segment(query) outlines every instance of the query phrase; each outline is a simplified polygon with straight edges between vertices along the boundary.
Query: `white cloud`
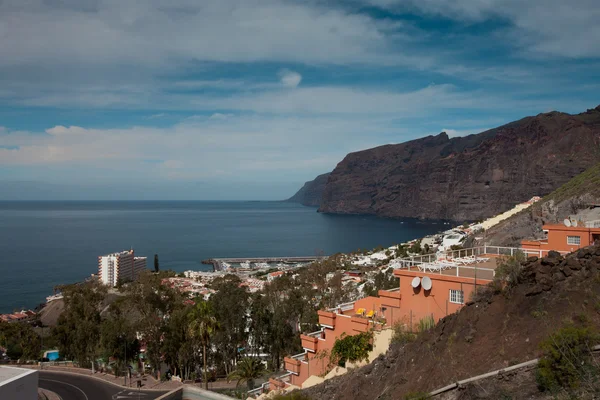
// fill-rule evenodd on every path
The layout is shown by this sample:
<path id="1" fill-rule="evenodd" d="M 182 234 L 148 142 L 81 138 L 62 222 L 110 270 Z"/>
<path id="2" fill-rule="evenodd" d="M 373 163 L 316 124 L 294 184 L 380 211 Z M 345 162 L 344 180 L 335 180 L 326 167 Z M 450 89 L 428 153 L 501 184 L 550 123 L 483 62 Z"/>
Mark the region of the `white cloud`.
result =
<path id="1" fill-rule="evenodd" d="M 298 86 L 302 80 L 302 76 L 298 73 L 287 69 L 282 69 L 279 74 L 281 82 L 284 86 L 293 88 Z"/>

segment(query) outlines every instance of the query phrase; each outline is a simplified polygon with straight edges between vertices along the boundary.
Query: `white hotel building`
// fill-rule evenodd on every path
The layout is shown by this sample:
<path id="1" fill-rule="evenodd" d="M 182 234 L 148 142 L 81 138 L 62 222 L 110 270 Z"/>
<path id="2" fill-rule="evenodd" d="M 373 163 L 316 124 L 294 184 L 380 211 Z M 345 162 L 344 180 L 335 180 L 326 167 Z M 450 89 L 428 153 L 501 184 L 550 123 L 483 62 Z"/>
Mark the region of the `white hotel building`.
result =
<path id="1" fill-rule="evenodd" d="M 146 267 L 147 257 L 135 257 L 133 248 L 129 250 L 98 257 L 99 263 L 98 276 L 102 283 L 113 287 L 116 286 L 119 279 L 126 281 L 130 280 L 133 281 L 137 279 L 141 271 L 147 268 Z"/>

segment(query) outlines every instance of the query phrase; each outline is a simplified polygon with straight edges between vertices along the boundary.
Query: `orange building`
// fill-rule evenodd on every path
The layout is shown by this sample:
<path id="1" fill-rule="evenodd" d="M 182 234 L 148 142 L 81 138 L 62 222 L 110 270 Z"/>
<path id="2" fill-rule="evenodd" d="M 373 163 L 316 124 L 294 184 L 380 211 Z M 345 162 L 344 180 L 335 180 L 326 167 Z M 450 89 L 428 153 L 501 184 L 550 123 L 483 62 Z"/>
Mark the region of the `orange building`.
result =
<path id="1" fill-rule="evenodd" d="M 287 373 L 278 380 L 279 384 L 301 386 L 311 375 L 321 376 L 326 374 L 330 368 L 328 354 L 337 339 L 344 335 L 353 335 L 371 330 L 378 331 L 392 326 L 399 322 L 405 325 L 410 330 L 415 330 L 423 318 L 432 317 L 435 322 L 444 317 L 459 310 L 470 297 L 475 288 L 489 283 L 493 277 L 496 264 L 495 259 L 483 258 L 475 264 L 464 265 L 425 272 L 425 268 L 414 266 L 394 270 L 394 275 L 400 279 L 399 289 L 380 290 L 377 297 L 371 296 L 360 299 L 354 302 L 340 305 L 331 309 L 318 311 L 321 330 L 307 335 L 301 335 L 303 353 L 285 358 L 284 362 Z"/>
<path id="2" fill-rule="evenodd" d="M 526 250 L 538 251 L 541 256 L 545 256 L 547 252 L 553 250 L 562 253 L 569 253 L 588 246 L 600 241 L 600 227 L 577 226 L 577 227 L 557 224 L 551 225 L 544 225 L 543 228 L 547 235 L 546 239 L 536 240 L 526 240 L 522 241 L 522 248 Z"/>

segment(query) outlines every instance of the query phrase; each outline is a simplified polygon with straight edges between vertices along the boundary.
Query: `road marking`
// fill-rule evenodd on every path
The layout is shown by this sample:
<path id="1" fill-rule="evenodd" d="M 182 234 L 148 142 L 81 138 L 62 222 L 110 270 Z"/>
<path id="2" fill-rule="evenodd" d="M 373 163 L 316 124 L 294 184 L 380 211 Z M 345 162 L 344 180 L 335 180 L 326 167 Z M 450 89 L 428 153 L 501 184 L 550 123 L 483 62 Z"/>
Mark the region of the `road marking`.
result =
<path id="1" fill-rule="evenodd" d="M 112 396 L 112 400 L 125 399 L 134 399 L 143 397 L 147 396 L 147 394 L 138 392 L 130 391 L 127 393 L 123 393 L 127 391 L 127 389 L 126 389 L 119 392 Z"/>
<path id="2" fill-rule="evenodd" d="M 49 379 L 39 378 L 39 380 L 41 380 L 53 382 L 67 385 L 72 387 L 80 391 L 84 396 L 86 400 L 90 400 L 89 399 L 83 390 L 76 386 L 62 381 L 53 380 Z"/>

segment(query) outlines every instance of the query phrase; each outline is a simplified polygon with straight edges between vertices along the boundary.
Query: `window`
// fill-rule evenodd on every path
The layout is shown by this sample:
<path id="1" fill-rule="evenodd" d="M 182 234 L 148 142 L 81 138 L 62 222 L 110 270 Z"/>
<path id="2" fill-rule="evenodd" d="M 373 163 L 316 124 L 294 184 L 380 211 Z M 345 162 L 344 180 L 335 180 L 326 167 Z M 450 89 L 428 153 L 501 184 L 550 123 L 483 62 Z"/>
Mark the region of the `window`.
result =
<path id="1" fill-rule="evenodd" d="M 581 241 L 581 240 L 580 236 L 567 236 L 567 244 L 570 245 L 580 245 Z"/>
<path id="2" fill-rule="evenodd" d="M 450 293 L 450 302 L 452 303 L 463 304 L 464 302 L 464 292 L 461 290 L 452 290 L 451 288 Z"/>

